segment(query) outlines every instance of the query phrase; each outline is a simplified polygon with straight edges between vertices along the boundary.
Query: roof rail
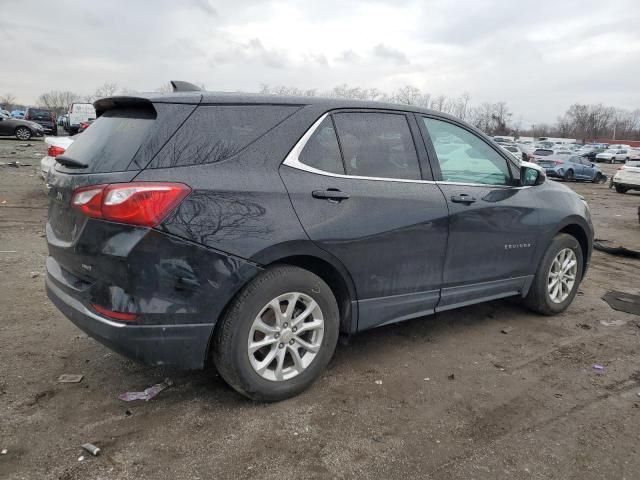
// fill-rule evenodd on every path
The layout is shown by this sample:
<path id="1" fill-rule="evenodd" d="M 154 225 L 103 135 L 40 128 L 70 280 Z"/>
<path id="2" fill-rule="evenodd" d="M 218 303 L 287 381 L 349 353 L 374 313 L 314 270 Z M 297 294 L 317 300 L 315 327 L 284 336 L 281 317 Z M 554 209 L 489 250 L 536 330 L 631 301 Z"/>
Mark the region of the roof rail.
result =
<path id="1" fill-rule="evenodd" d="M 185 81 L 171 80 L 170 83 L 173 89 L 173 92 L 181 92 L 198 91 L 202 91 L 202 89 L 196 85 Z"/>

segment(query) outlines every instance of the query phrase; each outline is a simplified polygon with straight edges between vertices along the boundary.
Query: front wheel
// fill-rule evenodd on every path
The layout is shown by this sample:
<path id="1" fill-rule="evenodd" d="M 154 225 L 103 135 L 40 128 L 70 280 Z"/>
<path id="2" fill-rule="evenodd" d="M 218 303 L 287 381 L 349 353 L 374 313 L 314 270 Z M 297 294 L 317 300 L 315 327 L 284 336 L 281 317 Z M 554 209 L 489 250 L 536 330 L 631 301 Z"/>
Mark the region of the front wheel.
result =
<path id="1" fill-rule="evenodd" d="M 15 131 L 15 135 L 17 139 L 22 140 L 28 140 L 31 138 L 32 134 L 31 130 L 29 128 L 25 127 L 17 127 Z"/>
<path id="2" fill-rule="evenodd" d="M 610 160 L 610 164 L 615 164 L 616 160 L 615 157 L 612 157 Z"/>
<path id="3" fill-rule="evenodd" d="M 593 183 L 599 183 L 603 181 L 603 177 L 602 173 L 598 172 L 597 172 L 593 179 Z"/>
<path id="4" fill-rule="evenodd" d="M 626 193 L 627 189 L 621 185 L 615 185 L 615 189 L 617 193 L 623 194 Z"/>
<path id="5" fill-rule="evenodd" d="M 527 307 L 536 312 L 546 315 L 553 315 L 563 312 L 569 306 L 576 294 L 581 280 L 583 265 L 583 256 L 581 248 L 575 237 L 561 233 L 554 237 L 539 265 L 532 284 L 525 300 Z"/>
<path id="6" fill-rule="evenodd" d="M 214 363 L 223 379 L 241 394 L 258 401 L 278 401 L 301 393 L 317 379 L 330 360 L 335 350 L 339 332 L 339 312 L 336 300 L 330 288 L 321 278 L 306 270 L 288 265 L 279 265 L 264 271 L 251 281 L 233 301 L 225 316 L 216 328 L 212 347 Z"/>

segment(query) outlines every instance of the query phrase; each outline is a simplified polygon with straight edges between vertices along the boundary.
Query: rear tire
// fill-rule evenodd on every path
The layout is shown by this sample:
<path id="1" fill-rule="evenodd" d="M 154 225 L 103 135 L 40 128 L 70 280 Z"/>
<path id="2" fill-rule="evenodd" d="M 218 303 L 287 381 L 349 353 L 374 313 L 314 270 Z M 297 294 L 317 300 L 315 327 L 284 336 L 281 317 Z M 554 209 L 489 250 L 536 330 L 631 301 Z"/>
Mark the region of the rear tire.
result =
<path id="1" fill-rule="evenodd" d="M 594 176 L 593 183 L 599 183 L 603 181 L 603 177 L 602 173 L 599 172 Z"/>
<path id="2" fill-rule="evenodd" d="M 336 300 L 329 286 L 318 276 L 304 269 L 287 265 L 278 265 L 260 273 L 238 294 L 217 326 L 214 335 L 212 347 L 213 361 L 224 380 L 238 392 L 254 400 L 263 401 L 279 401 L 301 393 L 318 378 L 329 362 L 335 350 L 339 332 L 339 312 Z M 255 345 L 260 342 L 269 342 L 260 348 L 250 349 L 250 345 Z M 306 350 L 302 342 L 316 347 Z M 297 329 L 304 330 L 300 325 L 305 325 L 307 331 L 295 333 Z M 313 309 L 307 316 L 301 317 L 301 313 Z M 322 332 L 319 331 L 318 322 L 323 322 Z M 308 331 L 312 323 L 317 330 Z M 281 315 L 277 314 L 275 308 L 281 309 Z M 298 318 L 304 318 L 300 323 L 295 323 Z"/>
<path id="3" fill-rule="evenodd" d="M 615 164 L 616 162 L 615 157 L 612 157 L 610 160 L 610 164 Z"/>
<path id="4" fill-rule="evenodd" d="M 627 189 L 621 185 L 615 185 L 615 189 L 617 193 L 623 194 L 627 192 Z"/>
<path id="5" fill-rule="evenodd" d="M 569 182 L 573 181 L 574 177 L 574 173 L 571 169 L 566 172 L 565 171 L 564 180 L 568 182 Z"/>
<path id="6" fill-rule="evenodd" d="M 17 139 L 25 141 L 25 140 L 29 140 L 32 136 L 32 133 L 30 129 L 26 127 L 20 126 L 22 127 L 17 127 L 14 133 Z"/>
<path id="7" fill-rule="evenodd" d="M 555 236 L 544 255 L 538 267 L 530 289 L 524 300 L 525 305 L 531 310 L 544 315 L 553 315 L 563 312 L 570 305 L 576 294 L 582 278 L 583 264 L 583 257 L 582 250 L 576 238 L 567 234 L 561 233 Z M 563 252 L 567 253 L 565 258 L 573 258 L 576 263 L 559 277 L 554 275 L 554 269 L 557 270 L 555 263 Z M 552 299 L 552 294 L 557 285 L 565 290 Z M 573 283 L 570 282 L 573 275 Z M 572 252 L 572 256 L 567 252 Z M 555 278 L 556 283 L 552 283 Z"/>

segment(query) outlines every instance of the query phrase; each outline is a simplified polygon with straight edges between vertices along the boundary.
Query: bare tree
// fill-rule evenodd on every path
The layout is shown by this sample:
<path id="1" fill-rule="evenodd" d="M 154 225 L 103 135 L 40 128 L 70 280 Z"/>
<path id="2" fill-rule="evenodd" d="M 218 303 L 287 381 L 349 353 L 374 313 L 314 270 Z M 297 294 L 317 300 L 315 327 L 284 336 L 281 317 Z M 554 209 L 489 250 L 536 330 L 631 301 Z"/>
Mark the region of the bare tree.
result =
<path id="1" fill-rule="evenodd" d="M 112 96 L 117 93 L 119 87 L 117 83 L 113 82 L 105 82 L 101 87 L 97 88 L 93 96 L 95 99 L 100 98 Z"/>
<path id="2" fill-rule="evenodd" d="M 41 94 L 36 101 L 39 106 L 42 106 L 54 111 L 59 115 L 67 111 L 69 106 L 73 103 L 80 101 L 82 97 L 78 94 L 70 91 L 52 91 Z"/>
<path id="3" fill-rule="evenodd" d="M 17 105 L 17 101 L 16 97 L 12 94 L 11 93 L 7 93 L 1 96 L 0 97 L 0 106 L 5 109 L 8 110 L 13 110 L 16 105 Z"/>

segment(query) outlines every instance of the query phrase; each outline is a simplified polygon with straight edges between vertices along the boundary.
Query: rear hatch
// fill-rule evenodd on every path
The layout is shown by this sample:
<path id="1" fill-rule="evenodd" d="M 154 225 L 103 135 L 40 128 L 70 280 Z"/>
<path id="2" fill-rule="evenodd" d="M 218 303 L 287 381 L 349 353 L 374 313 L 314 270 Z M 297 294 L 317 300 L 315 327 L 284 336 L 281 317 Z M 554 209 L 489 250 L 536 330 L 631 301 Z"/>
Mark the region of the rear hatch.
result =
<path id="1" fill-rule="evenodd" d="M 178 103 L 154 103 L 142 98 L 121 97 L 102 100 L 95 103 L 99 117 L 85 132 L 76 136 L 63 155 L 57 157 L 55 167 L 48 178 L 49 186 L 49 218 L 46 229 L 50 255 L 61 268 L 81 277 L 87 276 L 87 271 L 82 268 L 82 256 L 77 247 L 89 218 L 70 206 L 74 190 L 84 186 L 131 182 L 138 173 L 149 163 L 192 112 L 200 100 L 200 96 L 194 96 L 192 104 Z M 106 239 L 94 239 L 98 243 Z"/>

